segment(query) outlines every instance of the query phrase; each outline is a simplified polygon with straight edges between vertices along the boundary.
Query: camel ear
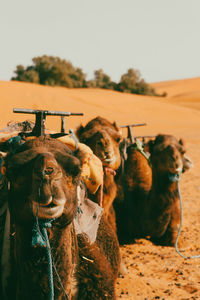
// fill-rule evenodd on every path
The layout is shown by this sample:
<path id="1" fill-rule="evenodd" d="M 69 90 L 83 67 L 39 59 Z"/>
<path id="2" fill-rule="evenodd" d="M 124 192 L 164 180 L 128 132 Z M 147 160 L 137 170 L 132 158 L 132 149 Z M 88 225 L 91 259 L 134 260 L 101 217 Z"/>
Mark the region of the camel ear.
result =
<path id="1" fill-rule="evenodd" d="M 179 142 L 180 145 L 184 146 L 184 143 L 183 139 L 180 139 Z"/>
<path id="2" fill-rule="evenodd" d="M 27 162 L 28 163 L 35 158 L 38 154 L 39 153 L 33 150 L 25 150 L 27 151 L 20 152 L 14 155 L 8 155 L 5 157 L 5 161 L 6 175 L 9 177 L 7 178 L 11 178 L 16 175 L 15 174 L 19 172 L 19 168 L 24 166 Z"/>
<path id="3" fill-rule="evenodd" d="M 114 126 L 117 131 L 121 131 L 119 124 L 117 121 L 114 121 L 112 125 Z"/>
<path id="4" fill-rule="evenodd" d="M 96 136 L 94 135 L 99 135 L 99 131 L 94 128 L 93 130 L 93 128 L 91 129 L 84 132 L 84 130 L 82 135 L 80 135 L 79 141 L 82 143 L 86 143 L 86 141 L 92 137 Z"/>
<path id="5" fill-rule="evenodd" d="M 79 125 L 76 131 L 76 134 L 79 139 L 83 133 L 85 128 L 84 128 L 82 124 L 80 125 Z"/>
<path id="6" fill-rule="evenodd" d="M 21 152 L 18 153 L 10 156 L 11 155 L 6 156 L 6 164 L 11 168 L 17 168 L 24 165 L 25 164 L 29 162 L 37 156 L 38 154 L 39 153 L 34 150 L 30 149 L 31 150 L 28 150 Z"/>
<path id="7" fill-rule="evenodd" d="M 118 132 L 120 136 L 120 141 L 122 141 L 122 131 L 120 127 L 118 122 L 116 121 L 114 121 L 113 125 L 114 127 Z"/>
<path id="8" fill-rule="evenodd" d="M 147 152 L 152 153 L 153 152 L 154 142 L 153 140 L 149 140 L 145 146 L 144 150 Z"/>

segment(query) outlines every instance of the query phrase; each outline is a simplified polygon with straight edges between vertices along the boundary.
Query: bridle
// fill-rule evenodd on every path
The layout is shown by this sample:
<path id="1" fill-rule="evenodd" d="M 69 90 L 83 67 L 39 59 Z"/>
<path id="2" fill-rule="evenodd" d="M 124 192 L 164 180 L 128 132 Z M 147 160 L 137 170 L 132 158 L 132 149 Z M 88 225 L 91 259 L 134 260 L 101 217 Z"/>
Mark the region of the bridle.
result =
<path id="1" fill-rule="evenodd" d="M 49 300 L 54 300 L 54 289 L 53 270 L 54 270 L 57 276 L 58 280 L 63 292 L 63 294 L 66 300 L 69 300 L 69 297 L 65 290 L 60 277 L 57 271 L 52 253 L 50 244 L 47 230 L 48 228 L 52 228 L 53 224 L 52 224 L 55 220 L 54 218 L 46 220 L 40 219 L 38 219 L 38 215 L 40 203 L 41 188 L 43 183 L 43 177 L 42 177 L 38 190 L 38 205 L 34 223 L 32 231 L 32 247 L 37 248 L 35 247 L 40 247 L 45 248 L 48 267 L 48 276 L 49 296 Z"/>

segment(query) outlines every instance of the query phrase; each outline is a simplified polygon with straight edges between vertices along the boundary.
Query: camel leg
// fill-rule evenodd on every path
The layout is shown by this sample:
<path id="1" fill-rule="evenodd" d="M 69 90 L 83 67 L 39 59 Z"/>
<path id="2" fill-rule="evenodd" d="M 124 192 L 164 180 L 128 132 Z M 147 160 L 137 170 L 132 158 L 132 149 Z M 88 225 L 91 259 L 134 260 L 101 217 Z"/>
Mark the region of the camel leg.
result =
<path id="1" fill-rule="evenodd" d="M 152 237 L 151 240 L 153 242 L 156 244 L 157 244 L 165 246 L 174 246 L 177 237 L 178 229 L 180 222 L 180 210 L 178 201 L 175 202 L 177 203 L 175 203 L 172 211 L 171 212 L 170 222 L 168 224 L 165 231 L 164 232 L 161 236 L 156 238 Z"/>
<path id="2" fill-rule="evenodd" d="M 116 300 L 115 291 L 115 279 L 113 275 L 113 271 L 111 266 L 105 255 L 100 250 L 96 243 L 90 244 L 87 240 L 83 235 L 79 235 L 78 238 L 79 252 L 79 256 L 78 281 L 79 290 L 78 299 L 83 300 Z"/>

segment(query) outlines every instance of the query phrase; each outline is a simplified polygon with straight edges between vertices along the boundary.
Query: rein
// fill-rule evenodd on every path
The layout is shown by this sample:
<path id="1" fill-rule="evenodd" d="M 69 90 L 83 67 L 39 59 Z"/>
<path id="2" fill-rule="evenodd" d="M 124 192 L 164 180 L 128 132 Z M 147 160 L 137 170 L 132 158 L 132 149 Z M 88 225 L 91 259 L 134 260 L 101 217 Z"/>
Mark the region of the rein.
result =
<path id="1" fill-rule="evenodd" d="M 32 246 L 35 247 L 39 246 L 41 247 L 45 247 L 46 251 L 48 266 L 48 275 L 49 295 L 49 300 L 54 300 L 54 291 L 53 272 L 53 266 L 51 250 L 47 232 L 47 228 L 51 228 L 52 227 L 52 223 L 54 219 L 52 219 L 48 221 L 38 220 L 37 216 L 36 219 L 36 221 L 33 228 L 32 233 L 33 233 L 32 240 Z"/>
<path id="2" fill-rule="evenodd" d="M 48 276 L 49 296 L 49 300 L 54 300 L 54 289 L 53 270 L 54 270 L 57 276 L 60 285 L 63 291 L 64 296 L 66 300 L 69 300 L 69 297 L 65 290 L 60 277 L 57 271 L 52 254 L 51 247 L 49 241 L 47 230 L 47 228 L 51 228 L 52 227 L 52 223 L 55 219 L 44 220 L 38 219 L 39 204 L 39 200 L 38 202 L 38 206 L 37 211 L 35 218 L 35 222 L 33 226 L 32 233 L 32 247 L 38 247 L 36 246 L 42 247 L 46 249 L 46 254 L 48 266 Z M 38 195 L 40 199 L 40 188 L 42 184 L 42 180 L 39 188 Z"/>
<path id="3" fill-rule="evenodd" d="M 170 181 L 175 182 L 177 182 L 178 193 L 180 201 L 181 213 L 180 224 L 178 230 L 177 236 L 174 247 L 175 247 L 176 252 L 182 257 L 186 259 L 191 259 L 200 258 L 200 255 L 188 256 L 183 255 L 179 249 L 178 248 L 178 242 L 182 228 L 183 214 L 183 207 L 181 194 L 179 184 L 179 182 L 181 178 L 180 174 L 169 174 L 169 177 Z"/>
<path id="4" fill-rule="evenodd" d="M 32 231 L 32 247 L 36 248 L 38 246 L 46 248 L 46 252 L 48 267 L 48 276 L 49 296 L 49 300 L 54 300 L 54 292 L 53 269 L 56 274 L 59 282 L 59 283 L 63 291 L 64 297 L 67 300 L 69 300 L 69 297 L 65 290 L 60 277 L 57 271 L 52 254 L 48 236 L 47 229 L 52 227 L 52 223 L 55 219 L 43 220 L 38 220 L 39 202 L 38 200 L 38 207 Z M 10 231 L 10 213 L 7 201 L 0 209 L 0 218 L 7 210 L 6 217 L 6 221 L 4 227 L 4 239 L 2 249 L 1 266 L 5 266 L 3 262 L 5 260 L 8 270 L 10 266 L 9 264 L 9 260 L 8 256 L 10 252 L 10 241 L 9 237 Z M 19 147 L 25 142 L 21 136 L 17 136 L 9 139 L 7 143 L 11 150 L 10 152 L 14 154 Z M 3 294 L 5 295 L 5 287 L 8 275 L 6 271 L 4 271 L 1 279 L 2 283 Z M 6 175 L 1 171 L 3 171 L 3 167 L 1 167 L 0 172 L 0 180 L 3 175 Z M 40 188 L 42 184 L 42 180 L 39 188 L 38 195 L 40 199 Z M 10 190 L 10 183 L 8 180 L 8 190 Z M 75 139 L 75 136 L 72 130 L 71 135 Z M 77 149 L 77 141 L 75 140 L 76 144 Z"/>

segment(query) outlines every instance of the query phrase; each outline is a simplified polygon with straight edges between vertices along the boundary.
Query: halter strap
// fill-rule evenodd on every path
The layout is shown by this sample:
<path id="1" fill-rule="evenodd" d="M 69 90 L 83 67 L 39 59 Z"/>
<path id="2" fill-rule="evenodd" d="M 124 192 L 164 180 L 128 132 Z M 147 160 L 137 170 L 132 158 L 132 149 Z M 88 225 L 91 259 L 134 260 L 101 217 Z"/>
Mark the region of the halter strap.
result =
<path id="1" fill-rule="evenodd" d="M 175 246 L 174 244 L 176 252 L 182 257 L 186 259 L 191 259 L 200 258 L 200 255 L 188 256 L 183 255 L 179 249 L 178 248 L 178 242 L 182 227 L 183 215 L 183 207 L 181 194 L 179 186 L 179 181 L 178 184 L 178 192 L 180 201 L 181 213 L 180 225 L 179 225 L 177 237 L 175 242 Z"/>

